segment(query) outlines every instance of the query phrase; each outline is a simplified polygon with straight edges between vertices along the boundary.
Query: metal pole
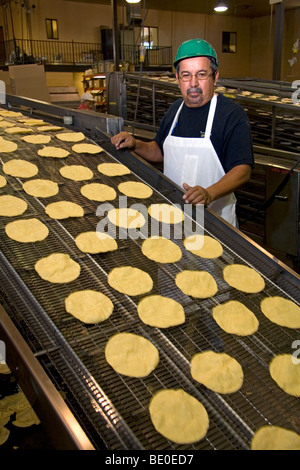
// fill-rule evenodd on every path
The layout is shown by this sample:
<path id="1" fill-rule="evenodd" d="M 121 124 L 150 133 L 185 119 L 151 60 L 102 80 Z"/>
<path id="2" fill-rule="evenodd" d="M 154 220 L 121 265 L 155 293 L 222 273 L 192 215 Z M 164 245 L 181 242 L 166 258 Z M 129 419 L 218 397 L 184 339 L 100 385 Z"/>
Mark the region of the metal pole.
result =
<path id="1" fill-rule="evenodd" d="M 119 71 L 119 42 L 118 29 L 117 8 L 117 0 L 111 0 L 112 9 L 113 17 L 113 28 L 112 26 L 113 34 L 113 47 L 114 67 L 114 71 Z"/>
<path id="2" fill-rule="evenodd" d="M 273 63 L 273 80 L 281 80 L 281 70 L 282 52 L 283 34 L 284 22 L 285 4 L 285 0 L 283 0 L 280 2 L 275 4 L 275 25 L 274 40 Z"/>

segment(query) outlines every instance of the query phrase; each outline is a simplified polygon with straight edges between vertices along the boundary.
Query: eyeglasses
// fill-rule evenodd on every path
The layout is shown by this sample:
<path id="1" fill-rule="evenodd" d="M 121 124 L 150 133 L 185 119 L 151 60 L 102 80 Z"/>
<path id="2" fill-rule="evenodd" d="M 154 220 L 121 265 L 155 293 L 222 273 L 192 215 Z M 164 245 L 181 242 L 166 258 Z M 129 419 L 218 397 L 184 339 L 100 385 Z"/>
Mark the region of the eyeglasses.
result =
<path id="1" fill-rule="evenodd" d="M 195 76 L 198 81 L 206 80 L 215 74 L 211 73 L 210 74 L 204 71 L 200 71 L 193 75 L 192 73 L 188 72 L 182 72 L 180 76 L 179 74 L 179 79 L 183 81 L 183 82 L 187 82 L 191 81 L 194 76 Z"/>

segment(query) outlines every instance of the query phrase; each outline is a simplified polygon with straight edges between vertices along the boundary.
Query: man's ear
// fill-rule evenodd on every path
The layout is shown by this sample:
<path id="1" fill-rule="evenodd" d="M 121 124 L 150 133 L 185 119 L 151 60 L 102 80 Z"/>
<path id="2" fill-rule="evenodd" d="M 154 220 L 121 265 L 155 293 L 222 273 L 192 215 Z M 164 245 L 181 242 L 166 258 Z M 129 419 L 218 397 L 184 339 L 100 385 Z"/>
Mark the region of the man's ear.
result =
<path id="1" fill-rule="evenodd" d="M 214 85 L 216 85 L 219 78 L 219 71 L 217 71 L 215 75 L 215 80 Z"/>

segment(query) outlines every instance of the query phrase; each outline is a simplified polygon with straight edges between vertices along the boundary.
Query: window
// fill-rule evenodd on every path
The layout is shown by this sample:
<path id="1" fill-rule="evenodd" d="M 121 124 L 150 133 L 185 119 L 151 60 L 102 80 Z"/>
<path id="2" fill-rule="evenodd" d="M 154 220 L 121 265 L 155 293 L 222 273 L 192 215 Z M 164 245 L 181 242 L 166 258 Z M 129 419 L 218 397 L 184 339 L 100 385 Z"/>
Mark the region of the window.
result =
<path id="1" fill-rule="evenodd" d="M 47 39 L 58 39 L 58 23 L 56 19 L 46 19 L 46 27 Z"/>
<path id="2" fill-rule="evenodd" d="M 229 53 L 236 53 L 237 51 L 237 33 L 235 32 L 223 32 L 222 35 L 222 52 Z"/>
<path id="3" fill-rule="evenodd" d="M 150 49 L 154 48 L 158 46 L 158 28 L 156 27 L 143 27 L 141 31 L 141 45 L 143 45 L 147 48 Z"/>

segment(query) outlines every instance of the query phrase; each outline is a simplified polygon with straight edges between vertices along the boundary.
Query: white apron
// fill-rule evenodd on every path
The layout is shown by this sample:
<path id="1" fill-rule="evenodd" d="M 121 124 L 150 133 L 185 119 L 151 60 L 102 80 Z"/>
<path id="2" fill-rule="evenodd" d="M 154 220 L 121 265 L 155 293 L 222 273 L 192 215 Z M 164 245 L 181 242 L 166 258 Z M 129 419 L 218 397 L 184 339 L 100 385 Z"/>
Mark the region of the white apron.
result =
<path id="1" fill-rule="evenodd" d="M 211 101 L 204 138 L 188 138 L 172 136 L 173 130 L 177 123 L 184 101 L 179 108 L 174 119 L 168 135 L 164 142 L 163 148 L 164 152 L 164 174 L 182 188 L 183 182 L 192 187 L 198 185 L 207 188 L 221 179 L 225 173 L 217 154 L 210 139 L 217 101 L 217 97 L 215 94 Z M 230 194 L 212 202 L 209 206 L 212 210 L 231 224 L 237 227 L 236 210 L 235 212 L 236 200 L 234 193 Z"/>

